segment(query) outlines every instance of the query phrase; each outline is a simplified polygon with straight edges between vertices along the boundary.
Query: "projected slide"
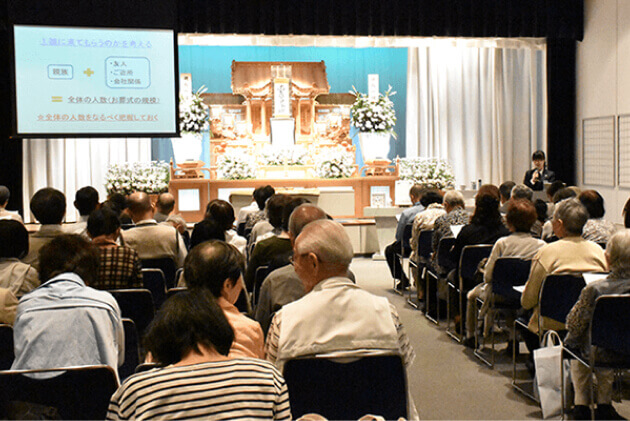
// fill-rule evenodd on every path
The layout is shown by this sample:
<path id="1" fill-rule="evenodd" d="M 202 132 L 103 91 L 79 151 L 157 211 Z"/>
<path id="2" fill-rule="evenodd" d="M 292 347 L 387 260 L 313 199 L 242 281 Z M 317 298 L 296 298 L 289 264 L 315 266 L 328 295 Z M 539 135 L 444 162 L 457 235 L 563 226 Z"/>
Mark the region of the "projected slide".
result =
<path id="1" fill-rule="evenodd" d="M 14 30 L 15 78 L 17 121 L 17 135 L 89 135 L 126 134 L 168 135 L 176 133 L 176 110 L 174 34 L 173 30 L 71 28 L 15 25 Z"/>

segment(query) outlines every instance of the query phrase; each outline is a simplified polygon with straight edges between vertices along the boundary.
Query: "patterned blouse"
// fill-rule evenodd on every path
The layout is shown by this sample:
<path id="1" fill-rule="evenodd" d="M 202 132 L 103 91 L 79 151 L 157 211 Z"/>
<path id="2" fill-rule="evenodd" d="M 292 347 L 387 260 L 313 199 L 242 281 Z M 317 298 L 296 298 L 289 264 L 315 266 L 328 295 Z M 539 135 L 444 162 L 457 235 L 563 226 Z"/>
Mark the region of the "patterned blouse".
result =
<path id="1" fill-rule="evenodd" d="M 106 290 L 113 289 L 142 288 L 143 284 L 141 270 L 141 263 L 137 253 L 134 249 L 124 246 L 115 245 L 115 243 L 104 242 L 98 243 L 100 255 L 99 275 L 97 281 L 90 287 Z"/>
<path id="2" fill-rule="evenodd" d="M 616 229 L 615 225 L 611 222 L 600 218 L 597 219 L 593 218 L 588 220 L 584 226 L 582 236 L 584 239 L 599 243 L 606 243 L 612 235 L 615 233 Z"/>
<path id="3" fill-rule="evenodd" d="M 451 225 L 464 225 L 469 223 L 470 217 L 470 213 L 464 209 L 458 208 L 437 218 L 434 223 L 434 233 L 432 239 L 432 248 L 434 252 L 437 250 L 440 239 L 454 237 L 450 228 Z"/>

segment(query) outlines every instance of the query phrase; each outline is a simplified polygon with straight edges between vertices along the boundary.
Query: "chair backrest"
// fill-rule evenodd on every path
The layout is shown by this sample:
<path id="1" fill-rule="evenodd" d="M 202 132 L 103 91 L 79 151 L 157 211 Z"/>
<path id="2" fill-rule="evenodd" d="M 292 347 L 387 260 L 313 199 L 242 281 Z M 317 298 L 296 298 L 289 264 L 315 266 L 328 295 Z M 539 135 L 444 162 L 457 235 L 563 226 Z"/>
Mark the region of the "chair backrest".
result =
<path id="1" fill-rule="evenodd" d="M 172 288 L 168 290 L 166 294 L 166 298 L 167 300 L 178 293 L 187 290 L 187 287 L 175 287 L 177 288 Z"/>
<path id="2" fill-rule="evenodd" d="M 150 268 L 159 269 L 163 272 L 165 279 L 167 289 L 175 286 L 175 282 L 176 268 L 175 262 L 170 258 L 166 257 L 166 258 L 149 259 L 145 259 L 141 260 L 143 268 Z"/>
<path id="3" fill-rule="evenodd" d="M 12 326 L 7 324 L 0 324 L 0 370 L 6 370 L 10 369 L 14 359 L 14 352 L 13 331 Z"/>
<path id="4" fill-rule="evenodd" d="M 597 298 L 591 324 L 591 343 L 598 347 L 624 354 L 630 357 L 630 294 L 624 294 L 622 295 L 604 295 Z"/>
<path id="5" fill-rule="evenodd" d="M 253 306 L 257 304 L 258 298 L 260 293 L 260 289 L 264 280 L 271 271 L 270 266 L 264 265 L 257 267 L 255 274 L 255 278 L 253 294 L 252 302 Z"/>
<path id="6" fill-rule="evenodd" d="M 493 245 L 483 244 L 479 244 L 475 245 L 469 245 L 464 247 L 459 258 L 459 276 L 465 291 L 473 288 L 475 283 L 474 280 L 474 276 L 477 270 L 480 261 L 490 255 Z"/>
<path id="7" fill-rule="evenodd" d="M 413 223 L 410 223 L 404 226 L 402 237 L 402 246 L 405 253 L 405 255 L 409 255 L 411 251 L 410 241 L 412 233 Z"/>
<path id="8" fill-rule="evenodd" d="M 514 290 L 512 287 L 524 285 L 527 281 L 529 276 L 531 265 L 531 260 L 515 257 L 503 257 L 496 260 L 492 275 L 492 292 L 510 301 L 520 302 L 520 293 Z"/>
<path id="9" fill-rule="evenodd" d="M 437 250 L 436 251 L 437 255 L 437 259 L 438 265 L 444 268 L 448 268 L 454 265 L 451 259 L 450 252 L 455 243 L 455 238 L 450 237 L 448 238 L 443 238 L 439 241 Z"/>
<path id="10" fill-rule="evenodd" d="M 37 404 L 56 408 L 62 419 L 105 419 L 110 399 L 118 387 L 118 383 L 115 372 L 111 367 L 102 365 L 41 370 L 28 370 L 0 371 L 0 407 L 7 412 L 10 402 L 20 402 Z M 55 377 L 47 378 L 35 378 L 28 375 L 44 373 Z M 3 419 L 11 419 L 16 414 L 5 413 L 1 415 Z"/>
<path id="11" fill-rule="evenodd" d="M 289 390 L 291 409 L 294 419 L 308 413 L 317 413 L 329 419 L 357 419 L 366 414 L 377 414 L 389 419 L 407 418 L 407 391 L 405 371 L 401 357 L 389 355 L 364 357 L 347 363 L 332 359 L 318 358 L 296 359 L 286 362 L 283 375 Z"/>
<path id="12" fill-rule="evenodd" d="M 158 309 L 166 298 L 166 283 L 164 274 L 161 269 L 153 268 L 144 268 L 141 270 L 143 279 L 143 286 L 151 292 L 155 309 Z"/>
<path id="13" fill-rule="evenodd" d="M 584 278 L 578 273 L 569 273 L 565 274 L 560 274 L 548 275 L 543 282 L 540 292 L 539 299 L 540 314 L 539 325 L 542 324 L 542 317 L 546 317 L 562 323 L 566 323 L 566 317 L 577 301 L 585 284 Z M 542 328 L 538 331 L 543 332 Z"/>
<path id="14" fill-rule="evenodd" d="M 125 357 L 123 365 L 118 368 L 119 378 L 123 381 L 128 377 L 133 374 L 140 361 L 139 344 L 138 335 L 135 324 L 132 319 L 124 318 L 122 319 L 125 339 Z"/>
<path id="15" fill-rule="evenodd" d="M 175 283 L 174 287 L 178 287 L 179 286 L 179 282 L 181 277 L 183 273 L 183 268 L 178 268 L 180 269 L 177 269 L 175 277 Z"/>
<path id="16" fill-rule="evenodd" d="M 120 289 L 118 290 L 109 290 L 116 300 L 121 310 L 122 317 L 131 319 L 135 324 L 137 331 L 140 336 L 145 332 L 145 330 L 154 317 L 154 310 L 153 301 L 151 296 L 151 292 L 146 289 Z"/>
<path id="17" fill-rule="evenodd" d="M 419 234 L 416 253 L 418 258 L 424 259 L 425 261 L 429 260 L 432 250 L 432 238 L 434 230 L 422 230 Z"/>

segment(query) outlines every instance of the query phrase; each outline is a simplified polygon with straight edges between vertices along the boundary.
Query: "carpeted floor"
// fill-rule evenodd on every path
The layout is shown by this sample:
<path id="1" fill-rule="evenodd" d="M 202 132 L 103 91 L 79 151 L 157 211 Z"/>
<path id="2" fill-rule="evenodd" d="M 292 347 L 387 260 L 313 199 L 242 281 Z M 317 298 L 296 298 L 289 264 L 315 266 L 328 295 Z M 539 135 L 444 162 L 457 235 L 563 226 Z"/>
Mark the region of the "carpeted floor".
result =
<path id="1" fill-rule="evenodd" d="M 539 406 L 534 402 L 515 392 L 511 386 L 512 366 L 511 355 L 499 354 L 494 369 L 489 368 L 473 355 L 472 350 L 464 347 L 453 340 L 445 333 L 445 322 L 438 326 L 428 321 L 421 312 L 410 306 L 403 297 L 395 293 L 392 287 L 392 280 L 385 261 L 373 261 L 369 258 L 354 258 L 351 268 L 360 286 L 374 294 L 387 297 L 397 308 L 416 353 L 416 359 L 408 374 L 408 383 L 419 414 L 421 419 L 470 419 L 474 420 L 491 419 L 541 419 L 542 415 Z M 630 417 L 630 401 L 624 400 L 622 404 L 614 403 L 618 411 L 627 418 Z M 628 383 L 624 381 L 624 393 L 626 400 L 630 394 Z M 497 350 L 505 348 L 505 343 L 498 343 Z M 525 375 L 524 368 L 519 374 Z M 524 353 L 525 347 L 521 344 Z"/>

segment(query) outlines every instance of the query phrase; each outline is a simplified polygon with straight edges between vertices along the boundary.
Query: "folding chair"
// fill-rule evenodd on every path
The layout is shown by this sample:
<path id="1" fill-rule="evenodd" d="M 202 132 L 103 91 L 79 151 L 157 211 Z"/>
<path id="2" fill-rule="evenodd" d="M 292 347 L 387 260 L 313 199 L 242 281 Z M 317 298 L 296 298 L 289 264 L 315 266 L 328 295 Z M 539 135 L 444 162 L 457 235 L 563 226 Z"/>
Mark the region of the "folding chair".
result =
<path id="1" fill-rule="evenodd" d="M 175 287 L 176 268 L 175 263 L 170 257 L 164 257 L 166 258 L 147 259 L 143 259 L 141 262 L 143 268 L 160 269 L 164 276 L 166 288 L 171 288 Z"/>
<path id="2" fill-rule="evenodd" d="M 595 307 L 589 329 L 591 350 L 588 362 L 582 354 L 568 348 L 563 351 L 591 370 L 591 377 L 597 368 L 608 368 L 617 371 L 617 380 L 619 380 L 619 371 L 630 369 L 630 294 L 613 294 L 597 297 Z M 612 351 L 619 358 L 612 361 L 598 362 L 596 348 Z M 591 415 L 594 420 L 594 388 L 591 386 Z M 621 382 L 618 382 L 619 390 L 621 390 Z"/>
<path id="3" fill-rule="evenodd" d="M 466 298 L 466 293 L 476 285 L 474 282 L 474 276 L 480 261 L 490 255 L 493 245 L 482 244 L 465 246 L 462 251 L 459 257 L 458 274 L 458 281 L 447 281 L 448 287 L 459 294 L 460 333 L 454 332 L 450 329 L 451 316 L 450 318 L 450 290 L 447 296 L 447 324 L 446 333 L 452 338 L 458 342 L 462 342 L 464 337 L 465 315 L 463 311 L 463 303 Z"/>
<path id="4" fill-rule="evenodd" d="M 175 275 L 175 280 L 174 287 L 178 287 L 179 286 L 179 282 L 181 277 L 183 273 L 183 268 L 178 268 Z"/>
<path id="5" fill-rule="evenodd" d="M 347 359 L 309 358 L 288 360 L 285 365 L 283 374 L 289 391 L 291 411 L 296 419 L 307 413 L 317 413 L 328 419 L 358 419 L 366 414 L 377 414 L 389 419 L 407 418 L 407 386 L 405 370 L 400 355 L 388 355 L 386 356 L 371 356 L 354 359 L 350 362 L 342 362 Z"/>
<path id="6" fill-rule="evenodd" d="M 9 370 L 14 360 L 14 351 L 13 330 L 11 325 L 5 324 L 0 324 L 0 370 Z"/>
<path id="7" fill-rule="evenodd" d="M 428 263 L 426 272 L 425 305 L 425 317 L 437 325 L 439 325 L 440 312 L 438 292 L 437 291 L 437 284 L 446 274 L 436 270 Z M 450 252 L 455 242 L 455 238 L 442 238 L 439 243 L 436 252 L 437 265 L 441 268 L 452 267 L 452 262 L 450 256 Z M 435 299 L 435 319 L 431 314 L 432 310 L 430 304 L 432 299 Z"/>
<path id="8" fill-rule="evenodd" d="M 405 259 L 409 257 L 411 252 L 410 242 L 412 231 L 413 224 L 411 223 L 405 226 L 403 231 L 402 240 L 402 249 L 400 253 L 396 253 L 395 258 L 398 262 L 400 266 L 402 273 L 400 274 L 394 274 L 393 282 L 394 290 L 401 295 L 404 295 L 404 291 L 399 291 L 396 287 L 396 279 L 401 280 L 404 272 L 404 267 Z M 411 279 L 408 280 L 411 281 Z"/>
<path id="9" fill-rule="evenodd" d="M 524 285 L 528 279 L 531 266 L 531 260 L 515 257 L 503 257 L 496 260 L 492 275 L 491 292 L 489 299 L 489 309 L 487 310 L 491 312 L 491 324 L 494 326 L 497 314 L 503 313 L 514 312 L 521 308 L 520 299 L 520 293 L 513 288 Z M 495 358 L 495 333 L 493 328 L 491 331 L 491 358 L 489 362 L 479 348 L 479 341 L 477 328 L 475 331 L 475 346 L 474 355 L 493 369 Z M 476 303 L 481 302 L 483 305 L 483 300 L 477 298 Z M 478 317 L 477 324 L 481 321 Z M 497 298 L 501 299 L 497 303 Z"/>
<path id="10" fill-rule="evenodd" d="M 160 308 L 165 299 L 166 293 L 166 284 L 164 274 L 161 269 L 153 268 L 143 268 L 141 271 L 143 279 L 143 286 L 150 291 L 152 296 L 154 307 L 156 310 Z"/>
<path id="11" fill-rule="evenodd" d="M 131 319 L 135 324 L 137 332 L 140 336 L 144 333 L 154 316 L 154 309 L 150 291 L 143 289 L 121 289 L 119 290 L 111 290 L 109 291 L 115 298 L 121 310 L 122 317 Z"/>
<path id="12" fill-rule="evenodd" d="M 264 265 L 256 268 L 255 276 L 254 281 L 254 285 L 252 299 L 252 304 L 255 308 L 260 293 L 260 289 L 264 280 L 271 270 L 270 266 Z"/>
<path id="13" fill-rule="evenodd" d="M 62 419 L 105 419 L 110 398 L 119 386 L 116 374 L 111 367 L 104 365 L 88 366 L 35 370 L 0 371 L 0 404 L 3 413 L 1 415 L 3 419 L 10 419 L 16 415 L 11 413 L 11 402 L 19 402 L 35 404 L 55 408 Z M 46 374 L 46 378 L 40 377 Z"/>
<path id="14" fill-rule="evenodd" d="M 167 300 L 178 293 L 187 290 L 187 287 L 175 287 L 177 288 L 172 288 L 167 291 L 166 294 L 166 300 Z"/>
<path id="15" fill-rule="evenodd" d="M 431 241 L 432 241 L 433 230 L 424 230 L 419 233 L 416 251 L 416 255 L 417 263 L 409 259 L 409 273 L 408 277 L 411 282 L 412 276 L 412 271 L 416 270 L 416 295 L 420 290 L 417 285 L 423 280 L 426 275 L 425 271 L 430 262 L 432 247 Z M 412 290 L 410 287 L 407 302 L 413 307 L 417 309 L 419 306 L 419 298 L 417 303 L 412 300 Z"/>
<path id="16" fill-rule="evenodd" d="M 118 368 L 118 371 L 121 382 L 134 373 L 137 366 L 138 366 L 140 359 L 140 355 L 138 335 L 135 324 L 131 319 L 125 318 L 122 319 L 125 339 L 125 357 L 123 365 Z"/>
<path id="17" fill-rule="evenodd" d="M 543 328 L 543 318 L 546 317 L 564 323 L 568 314 L 577 301 L 581 292 L 585 285 L 585 282 L 581 274 L 571 273 L 559 274 L 548 275 L 543 282 L 539 294 L 539 303 L 538 336 L 540 341 L 546 329 Z M 537 402 L 540 401 L 533 395 L 533 379 L 519 383 L 516 379 L 516 346 L 518 345 L 516 339 L 516 329 L 528 329 L 528 324 L 517 319 L 514 324 L 515 331 L 513 341 L 513 358 L 512 385 L 515 390 Z M 532 388 L 531 392 L 523 386 L 529 383 Z"/>

